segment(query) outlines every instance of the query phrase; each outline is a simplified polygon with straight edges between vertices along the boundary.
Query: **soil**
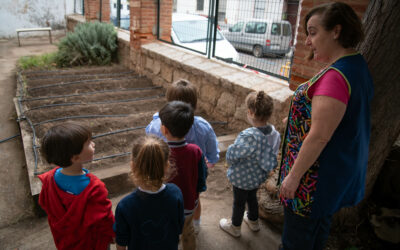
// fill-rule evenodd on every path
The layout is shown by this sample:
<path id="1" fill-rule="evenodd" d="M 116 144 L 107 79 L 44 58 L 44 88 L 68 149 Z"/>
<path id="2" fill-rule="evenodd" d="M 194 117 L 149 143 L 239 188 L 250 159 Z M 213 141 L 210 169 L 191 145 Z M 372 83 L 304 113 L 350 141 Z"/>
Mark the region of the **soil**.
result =
<path id="1" fill-rule="evenodd" d="M 138 136 L 144 134 L 144 128 L 152 119 L 152 115 L 156 112 L 166 103 L 165 97 L 165 89 L 153 85 L 150 80 L 118 65 L 109 67 L 85 67 L 60 70 L 40 71 L 27 71 L 21 72 L 20 91 L 20 100 L 22 111 L 26 118 L 30 120 L 33 125 L 37 138 L 41 138 L 50 126 L 67 121 L 75 121 L 88 126 L 93 130 L 93 137 L 96 144 L 96 160 L 86 166 L 92 170 L 100 167 L 104 169 L 117 164 L 128 162 L 131 142 Z M 218 136 L 229 134 L 233 132 L 225 123 L 216 121 L 204 113 L 200 114 L 196 113 L 210 122 Z M 37 174 L 50 170 L 51 166 L 38 159 Z M 35 144 L 39 147 L 40 141 L 36 140 Z"/>

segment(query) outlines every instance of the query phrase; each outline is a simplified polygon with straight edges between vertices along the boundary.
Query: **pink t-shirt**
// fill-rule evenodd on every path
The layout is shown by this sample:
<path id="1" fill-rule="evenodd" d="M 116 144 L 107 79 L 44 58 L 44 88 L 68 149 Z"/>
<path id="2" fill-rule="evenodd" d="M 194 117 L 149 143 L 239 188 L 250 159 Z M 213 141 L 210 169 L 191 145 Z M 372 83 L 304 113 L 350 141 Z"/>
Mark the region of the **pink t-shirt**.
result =
<path id="1" fill-rule="evenodd" d="M 308 95 L 311 100 L 315 96 L 328 96 L 336 99 L 342 102 L 347 105 L 348 101 L 350 97 L 349 90 L 347 83 L 341 74 L 335 70 L 329 69 L 325 74 L 318 79 L 318 81 L 313 84 L 308 90 Z"/>

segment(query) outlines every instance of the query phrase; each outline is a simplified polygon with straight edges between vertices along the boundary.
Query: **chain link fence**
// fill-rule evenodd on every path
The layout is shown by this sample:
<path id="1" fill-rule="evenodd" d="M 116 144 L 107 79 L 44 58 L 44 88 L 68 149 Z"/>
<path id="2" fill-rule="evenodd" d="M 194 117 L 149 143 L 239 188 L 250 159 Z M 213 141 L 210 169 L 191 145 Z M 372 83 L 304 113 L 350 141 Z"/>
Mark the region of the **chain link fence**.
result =
<path id="1" fill-rule="evenodd" d="M 178 0 L 173 0 L 173 8 L 171 34 L 172 44 L 203 54 L 209 58 L 213 57 L 264 73 L 288 80 L 290 76 L 290 72 L 298 11 L 299 0 Z"/>

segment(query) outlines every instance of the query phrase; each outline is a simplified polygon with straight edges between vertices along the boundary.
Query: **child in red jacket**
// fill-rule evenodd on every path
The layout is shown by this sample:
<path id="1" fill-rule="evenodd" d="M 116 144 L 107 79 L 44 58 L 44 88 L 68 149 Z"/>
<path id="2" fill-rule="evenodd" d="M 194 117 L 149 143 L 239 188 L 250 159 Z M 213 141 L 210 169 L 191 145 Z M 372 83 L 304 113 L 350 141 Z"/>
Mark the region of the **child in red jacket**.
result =
<path id="1" fill-rule="evenodd" d="M 44 209 L 48 216 L 48 220 L 57 249 L 107 249 L 115 236 L 112 227 L 114 220 L 111 201 L 107 198 L 108 192 L 103 182 L 83 168 L 83 163 L 93 160 L 95 143 L 91 141 L 92 133 L 88 128 L 72 123 L 64 123 L 50 128 L 42 139 L 41 151 L 47 162 L 59 166 L 54 169 L 38 176 L 42 183 L 42 188 L 39 198 L 39 204 Z"/>

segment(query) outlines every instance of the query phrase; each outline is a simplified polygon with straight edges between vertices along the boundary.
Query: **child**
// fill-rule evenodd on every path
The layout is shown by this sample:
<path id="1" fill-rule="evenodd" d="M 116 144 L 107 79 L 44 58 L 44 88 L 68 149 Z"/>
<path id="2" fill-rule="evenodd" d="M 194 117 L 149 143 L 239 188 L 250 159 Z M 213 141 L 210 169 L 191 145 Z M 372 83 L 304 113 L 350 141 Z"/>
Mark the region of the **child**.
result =
<path id="1" fill-rule="evenodd" d="M 164 135 L 171 150 L 171 158 L 176 167 L 177 175 L 170 181 L 176 184 L 182 191 L 184 201 L 185 217 L 185 221 L 182 236 L 182 245 L 184 250 L 192 249 L 196 249 L 196 240 L 193 225 L 193 214 L 198 204 L 199 192 L 206 191 L 206 185 L 207 169 L 204 157 L 199 147 L 194 144 L 188 144 L 184 137 L 192 126 L 194 118 L 193 110 L 190 104 L 179 101 L 168 102 L 158 113 L 161 120 L 161 132 Z"/>
<path id="2" fill-rule="evenodd" d="M 275 130 L 274 126 L 266 123 L 272 114 L 273 106 L 272 99 L 262 91 L 250 93 L 245 100 L 248 108 L 247 115 L 248 120 L 253 127 L 246 129 L 240 133 L 233 144 L 229 146 L 226 155 L 227 162 L 230 166 L 227 172 L 227 176 L 233 187 L 233 194 L 234 198 L 233 205 L 233 212 L 230 220 L 224 218 L 220 220 L 220 228 L 235 237 L 241 236 L 241 224 L 243 219 L 252 231 L 260 231 L 258 220 L 258 203 L 256 194 L 259 186 L 265 181 L 269 173 L 277 164 L 276 156 L 278 152 L 280 143 L 280 134 Z M 246 202 L 248 206 L 248 212 L 244 214 Z"/>
<path id="3" fill-rule="evenodd" d="M 112 241 L 113 242 L 114 233 L 112 229 L 114 218 L 111 208 L 112 206 L 110 201 L 107 197 L 108 193 L 103 182 L 93 175 L 87 170 L 82 168 L 83 163 L 93 161 L 95 143 L 91 141 L 92 133 L 87 127 L 72 123 L 66 123 L 52 127 L 48 130 L 42 139 L 41 150 L 44 157 L 48 163 L 57 165 L 58 167 L 43 174 L 38 176 L 42 183 L 42 189 L 39 196 L 39 204 L 44 209 L 48 216 L 48 220 L 57 249 L 107 249 Z"/>
<path id="4" fill-rule="evenodd" d="M 199 146 L 206 158 L 207 167 L 212 167 L 219 161 L 219 152 L 217 139 L 213 129 L 209 123 L 206 120 L 199 116 L 195 116 L 193 124 L 189 131 L 185 136 L 186 141 L 189 143 L 195 144 Z M 167 102 L 176 101 L 182 101 L 191 104 L 193 109 L 195 110 L 197 105 L 197 92 L 195 86 L 188 81 L 182 79 L 175 82 L 169 86 L 166 93 Z M 146 128 L 146 134 L 153 134 L 163 138 L 165 141 L 165 138 L 160 131 L 161 123 L 158 112 L 153 115 L 153 119 Z M 201 211 L 200 199 L 199 203 L 194 215 L 193 221 L 196 233 L 199 231 Z"/>
<path id="5" fill-rule="evenodd" d="M 182 228 L 184 223 L 184 217 L 183 198 L 180 189 L 174 184 L 164 184 L 169 167 L 169 155 L 170 151 L 168 145 L 161 139 L 154 136 L 138 137 L 134 142 L 132 152 L 131 168 L 134 181 L 138 188 L 120 201 L 116 209 L 114 229 L 116 233 L 116 237 L 117 249 L 136 249 L 166 249 L 170 250 L 174 249 L 178 249 L 179 236 L 182 232 Z"/>

